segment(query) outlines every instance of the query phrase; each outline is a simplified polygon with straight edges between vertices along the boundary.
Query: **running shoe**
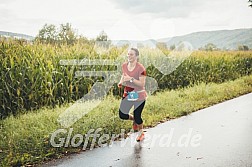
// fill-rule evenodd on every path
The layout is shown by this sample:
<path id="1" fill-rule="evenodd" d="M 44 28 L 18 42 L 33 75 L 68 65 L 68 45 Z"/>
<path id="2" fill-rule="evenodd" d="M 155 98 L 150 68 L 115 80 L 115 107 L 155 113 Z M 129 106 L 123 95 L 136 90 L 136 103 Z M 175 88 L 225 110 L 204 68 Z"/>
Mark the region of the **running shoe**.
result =
<path id="1" fill-rule="evenodd" d="M 141 132 L 141 134 L 139 134 L 136 140 L 138 142 L 142 141 L 144 138 L 144 132 Z"/>

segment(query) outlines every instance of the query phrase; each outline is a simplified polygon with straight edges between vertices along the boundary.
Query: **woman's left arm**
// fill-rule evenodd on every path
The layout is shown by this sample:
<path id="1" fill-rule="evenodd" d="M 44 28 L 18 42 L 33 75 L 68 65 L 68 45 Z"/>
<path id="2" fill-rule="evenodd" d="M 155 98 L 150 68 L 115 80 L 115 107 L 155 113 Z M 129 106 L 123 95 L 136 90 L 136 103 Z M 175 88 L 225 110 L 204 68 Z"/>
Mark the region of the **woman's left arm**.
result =
<path id="1" fill-rule="evenodd" d="M 144 87 L 145 85 L 146 76 L 143 75 L 139 77 L 139 80 L 135 79 L 133 79 L 133 82 L 131 82 L 138 86 L 140 87 Z"/>
<path id="2" fill-rule="evenodd" d="M 145 82 L 146 76 L 145 75 L 141 75 L 139 78 L 139 80 L 138 80 L 134 78 L 129 76 L 130 75 L 125 74 L 123 78 L 123 81 L 128 81 L 132 80 L 132 84 L 133 82 L 136 86 L 140 87 L 144 87 L 145 86 Z"/>

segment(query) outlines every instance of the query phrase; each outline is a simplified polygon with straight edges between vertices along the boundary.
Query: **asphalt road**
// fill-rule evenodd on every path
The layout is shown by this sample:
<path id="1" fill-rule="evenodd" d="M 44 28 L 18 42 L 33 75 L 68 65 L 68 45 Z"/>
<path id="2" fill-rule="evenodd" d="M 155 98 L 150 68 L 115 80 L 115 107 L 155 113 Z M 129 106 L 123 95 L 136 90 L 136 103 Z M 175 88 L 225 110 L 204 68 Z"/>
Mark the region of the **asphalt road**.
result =
<path id="1" fill-rule="evenodd" d="M 252 167 L 252 93 L 227 101 L 201 110 L 188 115 L 160 124 L 153 128 L 147 129 L 146 133 L 146 137 L 144 141 L 139 143 L 135 141 L 137 133 L 133 133 L 125 140 L 115 142 L 109 147 L 98 148 L 78 154 L 72 155 L 66 158 L 43 165 L 47 166 L 69 167 L 67 166 L 108 167 L 158 167 L 169 166 L 173 167 L 180 166 L 192 167 L 201 166 L 207 166 L 211 167 L 216 166 L 224 167 L 228 166 L 241 167 Z"/>

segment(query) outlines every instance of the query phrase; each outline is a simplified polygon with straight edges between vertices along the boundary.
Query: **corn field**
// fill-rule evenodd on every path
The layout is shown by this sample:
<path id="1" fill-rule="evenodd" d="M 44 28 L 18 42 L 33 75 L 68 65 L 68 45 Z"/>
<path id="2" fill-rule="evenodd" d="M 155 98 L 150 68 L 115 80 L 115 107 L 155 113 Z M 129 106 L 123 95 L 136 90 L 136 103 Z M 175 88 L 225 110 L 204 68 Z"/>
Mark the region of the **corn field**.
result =
<path id="1" fill-rule="evenodd" d="M 26 111 L 33 110 L 46 106 L 54 107 L 54 106 L 76 101 L 89 91 L 95 82 L 102 80 L 102 77 L 74 77 L 76 71 L 81 70 L 110 71 L 115 69 L 115 66 L 99 65 L 101 66 L 65 66 L 58 63 L 63 59 L 75 59 L 80 60 L 84 58 L 91 59 L 106 59 L 115 60 L 122 54 L 126 56 L 125 48 L 111 48 L 106 54 L 98 54 L 95 50 L 92 45 L 56 46 L 37 44 L 31 44 L 5 41 L 0 43 L 0 64 L 1 76 L 0 101 L 1 119 L 11 114 L 15 115 Z M 147 75 L 156 79 L 159 89 L 174 89 L 202 82 L 208 83 L 211 82 L 220 83 L 228 80 L 232 80 L 242 76 L 251 74 L 252 70 L 252 51 L 245 52 L 237 51 L 216 51 L 212 52 L 196 51 L 174 70 L 167 75 L 163 75 L 154 65 L 150 65 L 147 69 Z M 145 49 L 139 52 L 155 61 L 159 56 L 155 50 Z M 121 91 L 117 88 L 116 83 L 110 92 L 116 95 L 120 95 Z M 169 51 L 164 51 L 165 54 L 169 54 Z"/>

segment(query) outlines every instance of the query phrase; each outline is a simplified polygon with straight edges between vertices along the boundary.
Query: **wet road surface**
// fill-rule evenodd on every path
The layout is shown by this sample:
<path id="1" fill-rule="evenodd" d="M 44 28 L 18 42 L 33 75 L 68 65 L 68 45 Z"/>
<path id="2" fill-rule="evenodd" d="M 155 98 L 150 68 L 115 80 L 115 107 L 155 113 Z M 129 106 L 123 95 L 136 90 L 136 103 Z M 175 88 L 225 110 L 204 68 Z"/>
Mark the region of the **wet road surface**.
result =
<path id="1" fill-rule="evenodd" d="M 79 154 L 72 155 L 67 158 L 46 164 L 44 166 L 51 166 L 66 167 L 70 166 L 105 167 L 160 167 L 166 166 L 177 167 L 184 166 L 188 167 L 205 166 L 218 166 L 222 167 L 231 166 L 252 167 L 252 93 L 200 110 L 189 115 L 160 124 L 158 126 L 146 130 L 145 140 L 139 143 L 135 141 L 137 133 L 133 133 L 125 140 L 115 142 L 108 147 L 97 148 L 90 151 L 86 151 Z"/>

